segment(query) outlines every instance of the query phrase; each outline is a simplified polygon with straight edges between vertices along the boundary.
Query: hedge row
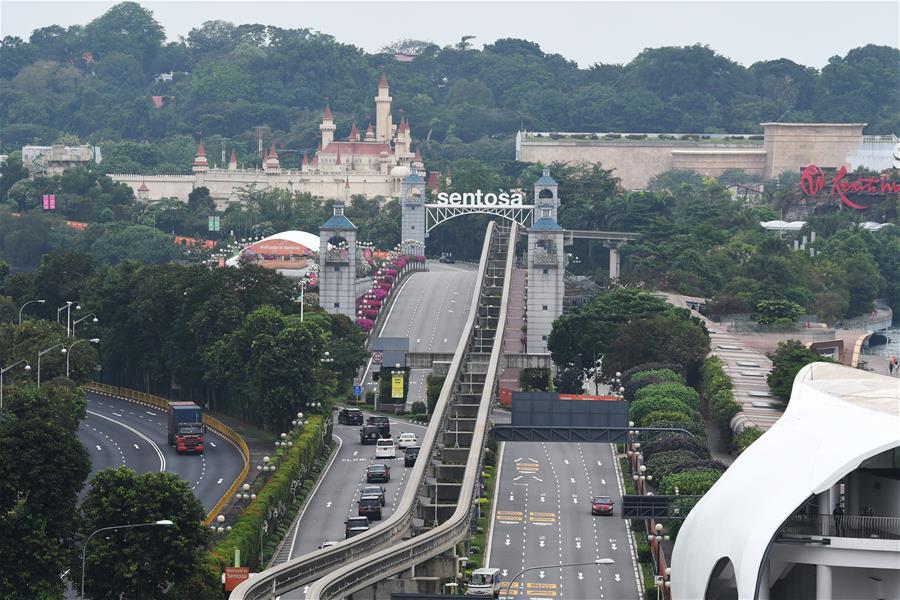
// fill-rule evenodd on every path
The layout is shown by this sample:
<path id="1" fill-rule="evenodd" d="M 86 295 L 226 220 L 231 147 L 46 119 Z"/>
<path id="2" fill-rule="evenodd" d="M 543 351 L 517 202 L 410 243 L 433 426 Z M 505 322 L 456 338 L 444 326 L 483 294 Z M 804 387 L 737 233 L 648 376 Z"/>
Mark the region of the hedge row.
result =
<path id="1" fill-rule="evenodd" d="M 705 405 L 708 414 L 719 426 L 724 438 L 733 443 L 733 434 L 730 424 L 732 419 L 741 409 L 740 404 L 734 400 L 732 381 L 724 371 L 724 365 L 721 359 L 715 356 L 709 356 L 702 364 L 700 369 L 702 392 Z"/>
<path id="2" fill-rule="evenodd" d="M 232 565 L 235 549 L 240 548 L 242 565 L 257 569 L 260 546 L 260 529 L 269 517 L 270 510 L 282 505 L 287 506 L 293 502 L 291 487 L 293 481 L 301 481 L 300 495 L 305 496 L 314 483 L 311 476 L 316 461 L 321 458 L 328 445 L 325 438 L 330 439 L 323 430 L 325 421 L 322 416 L 316 415 L 310 418 L 302 433 L 293 440 L 293 446 L 273 453 L 278 458 L 276 471 L 266 479 L 259 478 L 254 485 L 256 497 L 242 513 L 232 527 L 231 531 L 208 552 L 207 563 L 217 577 L 226 567 Z"/>

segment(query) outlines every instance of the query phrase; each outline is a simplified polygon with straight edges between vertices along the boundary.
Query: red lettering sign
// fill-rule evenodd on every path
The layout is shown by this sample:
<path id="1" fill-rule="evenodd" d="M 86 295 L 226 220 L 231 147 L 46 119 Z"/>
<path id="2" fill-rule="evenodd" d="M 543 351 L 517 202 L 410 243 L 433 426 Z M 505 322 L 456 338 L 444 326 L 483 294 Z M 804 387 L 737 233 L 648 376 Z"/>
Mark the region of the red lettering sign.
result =
<path id="1" fill-rule="evenodd" d="M 885 174 L 879 177 L 858 177 L 854 179 L 847 179 L 847 168 L 843 166 L 835 173 L 831 182 L 830 195 L 838 198 L 848 207 L 858 210 L 864 210 L 866 206 L 859 204 L 848 198 L 847 194 L 883 195 L 900 193 L 900 181 L 889 180 Z M 822 169 L 814 165 L 809 165 L 801 172 L 800 185 L 801 189 L 807 196 L 816 196 L 824 191 L 826 183 L 826 176 Z"/>
<path id="2" fill-rule="evenodd" d="M 224 591 L 231 591 L 243 581 L 249 579 L 249 567 L 226 567 L 224 574 Z"/>
<path id="3" fill-rule="evenodd" d="M 809 165 L 801 174 L 800 184 L 803 192 L 810 196 L 815 196 L 824 188 L 825 176 L 821 169 L 814 165 Z"/>

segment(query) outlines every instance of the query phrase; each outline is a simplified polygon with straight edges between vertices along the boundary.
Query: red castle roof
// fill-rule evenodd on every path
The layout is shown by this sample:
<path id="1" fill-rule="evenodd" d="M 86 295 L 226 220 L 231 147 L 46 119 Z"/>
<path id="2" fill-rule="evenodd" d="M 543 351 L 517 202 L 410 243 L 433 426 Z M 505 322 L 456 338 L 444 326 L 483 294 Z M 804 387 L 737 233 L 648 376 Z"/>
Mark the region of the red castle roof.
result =
<path id="1" fill-rule="evenodd" d="M 328 121 L 334 120 L 333 119 L 333 117 L 331 109 L 329 104 L 326 104 L 325 110 L 324 111 L 323 120 Z"/>
<path id="2" fill-rule="evenodd" d="M 337 154 L 352 155 L 379 155 L 383 150 L 393 155 L 393 151 L 388 143 L 359 142 L 331 142 L 327 147 L 321 150 L 321 154 L 325 154 L 332 155 Z"/>

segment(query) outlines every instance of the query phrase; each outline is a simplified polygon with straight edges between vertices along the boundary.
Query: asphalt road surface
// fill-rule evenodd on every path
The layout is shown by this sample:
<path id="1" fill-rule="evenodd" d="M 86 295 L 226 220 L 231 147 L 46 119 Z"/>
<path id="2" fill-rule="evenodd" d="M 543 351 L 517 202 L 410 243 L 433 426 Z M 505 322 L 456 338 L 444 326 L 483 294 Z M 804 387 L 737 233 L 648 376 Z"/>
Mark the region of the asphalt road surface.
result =
<path id="1" fill-rule="evenodd" d="M 179 455 L 167 442 L 166 414 L 159 410 L 140 404 L 87 392 L 87 415 L 79 427 L 78 436 L 88 450 L 92 465 L 89 480 L 101 469 L 126 466 L 140 473 L 166 471 L 175 473 L 184 478 L 207 510 L 212 509 L 240 473 L 244 463 L 241 454 L 233 444 L 212 431 L 206 433 L 207 444 L 203 455 Z M 81 495 L 87 492 L 87 485 Z"/>
<path id="2" fill-rule="evenodd" d="M 387 464 L 392 469 L 390 482 L 380 485 L 385 488 L 385 506 L 382 510 L 382 522 L 392 514 L 403 493 L 411 467 L 404 467 L 402 450 L 398 450 L 396 459 L 375 459 L 375 446 L 359 444 L 359 427 L 335 424 L 334 435 L 339 441 L 340 446 L 334 459 L 316 487 L 305 509 L 299 516 L 289 533 L 280 556 L 281 561 L 297 557 L 317 550 L 324 541 L 343 541 L 345 537 L 344 521 L 350 516 L 357 516 L 357 501 L 365 481 L 366 468 L 374 463 Z M 391 436 L 396 440 L 401 432 L 414 432 L 420 441 L 426 431 L 425 427 L 403 421 L 391 420 Z M 379 522 L 375 521 L 372 526 L 377 526 Z"/>
<path id="3" fill-rule="evenodd" d="M 504 447 L 489 550 L 489 566 L 501 569 L 503 580 L 508 582 L 526 567 L 591 562 L 598 558 L 612 558 L 616 563 L 612 565 L 553 568 L 530 571 L 519 577 L 507 595 L 500 598 L 536 600 L 540 598 L 576 600 L 630 600 L 638 598 L 636 562 L 621 513 L 621 492 L 611 444 L 507 442 Z M 614 516 L 591 516 L 591 497 L 600 495 L 610 496 L 615 502 Z"/>

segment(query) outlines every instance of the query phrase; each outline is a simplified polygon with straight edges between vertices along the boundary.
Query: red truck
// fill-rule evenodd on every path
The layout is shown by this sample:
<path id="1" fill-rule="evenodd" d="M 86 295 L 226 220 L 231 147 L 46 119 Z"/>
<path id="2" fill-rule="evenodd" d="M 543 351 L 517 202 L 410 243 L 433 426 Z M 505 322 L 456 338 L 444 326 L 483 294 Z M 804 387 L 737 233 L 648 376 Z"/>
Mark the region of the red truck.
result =
<path id="1" fill-rule="evenodd" d="M 178 453 L 190 453 L 203 454 L 204 450 L 205 432 L 202 415 L 202 409 L 193 402 L 179 401 L 173 401 L 168 404 L 168 443 L 175 448 Z"/>

